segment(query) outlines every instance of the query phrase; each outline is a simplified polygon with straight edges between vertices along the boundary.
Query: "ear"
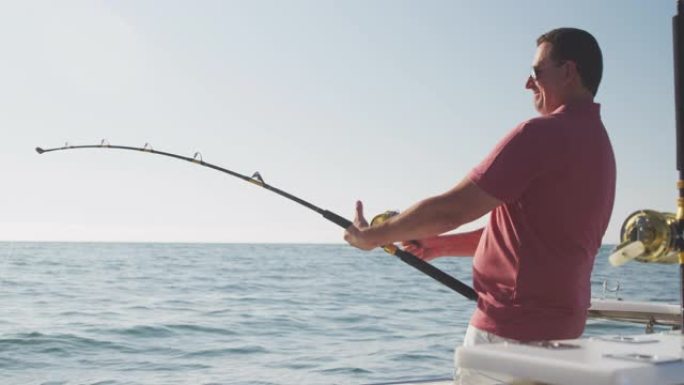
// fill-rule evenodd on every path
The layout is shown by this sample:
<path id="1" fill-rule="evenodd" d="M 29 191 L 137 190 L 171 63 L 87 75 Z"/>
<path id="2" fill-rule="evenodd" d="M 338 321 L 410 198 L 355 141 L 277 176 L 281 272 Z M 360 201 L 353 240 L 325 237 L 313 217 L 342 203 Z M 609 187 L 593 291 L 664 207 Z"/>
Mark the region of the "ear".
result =
<path id="1" fill-rule="evenodd" d="M 567 83 L 570 83 L 576 80 L 580 80 L 578 71 L 576 63 L 573 61 L 568 60 L 564 62 L 563 68 L 564 66 L 563 72 L 565 79 Z"/>

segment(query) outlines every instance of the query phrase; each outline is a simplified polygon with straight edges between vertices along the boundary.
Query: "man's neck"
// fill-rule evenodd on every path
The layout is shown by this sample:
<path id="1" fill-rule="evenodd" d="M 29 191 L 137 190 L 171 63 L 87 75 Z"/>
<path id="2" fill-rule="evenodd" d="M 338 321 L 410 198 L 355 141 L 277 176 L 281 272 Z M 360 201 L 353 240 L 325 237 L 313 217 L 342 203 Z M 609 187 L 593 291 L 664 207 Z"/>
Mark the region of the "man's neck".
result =
<path id="1" fill-rule="evenodd" d="M 565 97 L 560 105 L 569 105 L 590 103 L 594 101 L 594 96 L 588 91 L 584 89 L 580 89 L 582 90 L 577 90 L 573 92 L 569 92 Z"/>

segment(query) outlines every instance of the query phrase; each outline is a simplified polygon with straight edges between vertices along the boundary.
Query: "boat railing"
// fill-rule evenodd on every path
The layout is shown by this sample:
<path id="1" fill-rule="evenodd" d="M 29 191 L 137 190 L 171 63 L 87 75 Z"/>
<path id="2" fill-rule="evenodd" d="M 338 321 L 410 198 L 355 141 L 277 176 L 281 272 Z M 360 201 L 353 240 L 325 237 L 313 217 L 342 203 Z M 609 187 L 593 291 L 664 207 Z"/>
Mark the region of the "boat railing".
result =
<path id="1" fill-rule="evenodd" d="M 653 332 L 653 327 L 659 325 L 672 327 L 672 329 L 678 329 L 681 321 L 680 305 L 654 302 L 625 301 L 617 299 L 592 299 L 591 306 L 588 312 L 588 318 L 642 324 L 646 326 L 646 333 Z"/>

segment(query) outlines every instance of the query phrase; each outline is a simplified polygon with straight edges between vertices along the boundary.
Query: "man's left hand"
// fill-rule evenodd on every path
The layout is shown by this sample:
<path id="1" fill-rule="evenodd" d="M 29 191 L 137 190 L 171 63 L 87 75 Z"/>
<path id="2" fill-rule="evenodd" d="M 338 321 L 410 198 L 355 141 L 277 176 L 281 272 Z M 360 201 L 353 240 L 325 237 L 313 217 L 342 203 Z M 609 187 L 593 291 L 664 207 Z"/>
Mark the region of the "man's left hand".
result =
<path id="1" fill-rule="evenodd" d="M 368 223 L 363 214 L 363 205 L 361 201 L 356 201 L 356 213 L 353 225 L 347 228 L 344 235 L 344 239 L 351 245 L 362 250 L 370 250 L 378 246 L 371 242 L 368 238 L 366 231 L 369 227 Z"/>

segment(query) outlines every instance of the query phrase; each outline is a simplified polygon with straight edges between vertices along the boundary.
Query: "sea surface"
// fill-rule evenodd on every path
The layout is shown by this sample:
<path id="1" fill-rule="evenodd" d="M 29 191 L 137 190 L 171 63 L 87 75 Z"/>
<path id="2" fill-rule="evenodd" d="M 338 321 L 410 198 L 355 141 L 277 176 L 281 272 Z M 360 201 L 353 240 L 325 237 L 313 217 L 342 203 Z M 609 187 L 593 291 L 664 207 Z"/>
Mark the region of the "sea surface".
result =
<path id="1" fill-rule="evenodd" d="M 344 245 L 268 244 L 17 243 L 0 243 L 0 384 L 343 384 L 356 384 L 452 375 L 453 347 L 460 344 L 474 304 L 382 251 L 365 253 Z M 607 264 L 608 245 L 598 255 L 592 281 L 594 296 L 616 298 L 616 292 L 603 293 L 604 281 L 610 290 L 620 282 L 619 298 L 678 303 L 678 269 L 672 265 L 629 264 L 617 269 Z M 436 261 L 435 265 L 469 284 L 471 279 L 471 258 L 448 258 Z M 585 334 L 643 332 L 642 326 L 590 321 Z"/>

